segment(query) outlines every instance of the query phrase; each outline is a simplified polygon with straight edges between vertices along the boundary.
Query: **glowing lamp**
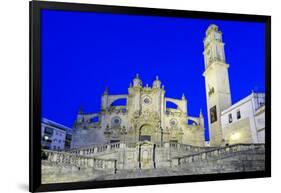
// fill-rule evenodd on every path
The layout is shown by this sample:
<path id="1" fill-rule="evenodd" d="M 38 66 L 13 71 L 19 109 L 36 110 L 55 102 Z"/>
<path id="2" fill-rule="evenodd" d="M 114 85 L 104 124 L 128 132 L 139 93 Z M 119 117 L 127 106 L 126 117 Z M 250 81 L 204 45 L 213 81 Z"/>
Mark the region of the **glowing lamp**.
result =
<path id="1" fill-rule="evenodd" d="M 238 140 L 240 137 L 240 133 L 236 132 L 235 134 L 234 132 L 231 136 L 231 140 Z"/>

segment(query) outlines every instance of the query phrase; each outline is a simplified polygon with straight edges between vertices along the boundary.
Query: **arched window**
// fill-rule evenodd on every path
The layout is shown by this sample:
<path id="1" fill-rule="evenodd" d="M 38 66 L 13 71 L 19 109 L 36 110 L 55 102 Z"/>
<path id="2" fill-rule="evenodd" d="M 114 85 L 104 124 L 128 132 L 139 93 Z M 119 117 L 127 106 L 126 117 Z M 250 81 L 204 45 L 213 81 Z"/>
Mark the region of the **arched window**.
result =
<path id="1" fill-rule="evenodd" d="M 125 98 L 120 98 L 122 99 L 118 99 L 112 102 L 111 105 L 112 106 L 126 106 L 127 102 L 127 99 Z"/>
<path id="2" fill-rule="evenodd" d="M 188 120 L 188 125 L 198 125 L 197 122 L 196 122 L 193 120 Z"/>
<path id="3" fill-rule="evenodd" d="M 166 108 L 177 109 L 178 106 L 176 106 L 178 105 L 170 101 L 167 101 L 166 104 Z"/>

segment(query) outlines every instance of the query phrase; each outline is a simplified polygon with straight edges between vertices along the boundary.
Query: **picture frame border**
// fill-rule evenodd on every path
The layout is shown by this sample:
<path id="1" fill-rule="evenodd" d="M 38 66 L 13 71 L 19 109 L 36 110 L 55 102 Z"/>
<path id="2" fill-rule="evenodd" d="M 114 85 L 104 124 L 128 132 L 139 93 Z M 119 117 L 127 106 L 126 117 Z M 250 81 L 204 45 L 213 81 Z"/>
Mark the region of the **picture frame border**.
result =
<path id="1" fill-rule="evenodd" d="M 271 16 L 263 15 L 255 15 L 226 13 L 212 12 L 194 11 L 151 8 L 116 6 L 87 4 L 39 1 L 29 1 L 29 8 L 30 31 L 29 35 L 30 45 L 29 44 L 30 53 L 29 58 L 30 64 L 29 87 L 29 142 L 29 192 L 36 192 L 71 190 L 102 188 L 119 187 L 177 183 L 192 182 L 241 179 L 250 178 L 256 178 L 271 177 Z M 41 184 L 41 35 L 41 16 L 40 12 L 43 9 L 68 11 L 89 12 L 95 12 L 121 14 L 151 16 L 157 16 L 204 19 L 236 21 L 258 22 L 265 23 L 266 28 L 265 39 L 265 82 L 266 88 L 265 92 L 266 96 L 265 119 L 265 171 L 242 172 L 193 175 L 156 177 L 114 180 L 96 181 L 87 181 L 65 183 L 45 184 Z"/>

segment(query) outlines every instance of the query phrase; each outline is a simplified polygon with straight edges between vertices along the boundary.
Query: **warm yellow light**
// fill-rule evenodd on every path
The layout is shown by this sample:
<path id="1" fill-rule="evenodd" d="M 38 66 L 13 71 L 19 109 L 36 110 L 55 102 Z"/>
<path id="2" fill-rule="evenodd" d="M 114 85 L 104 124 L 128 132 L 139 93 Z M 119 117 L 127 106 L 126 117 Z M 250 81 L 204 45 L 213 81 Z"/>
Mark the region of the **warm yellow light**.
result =
<path id="1" fill-rule="evenodd" d="M 231 136 L 231 140 L 238 140 L 240 137 L 240 133 L 236 132 L 235 134 L 234 132 Z"/>

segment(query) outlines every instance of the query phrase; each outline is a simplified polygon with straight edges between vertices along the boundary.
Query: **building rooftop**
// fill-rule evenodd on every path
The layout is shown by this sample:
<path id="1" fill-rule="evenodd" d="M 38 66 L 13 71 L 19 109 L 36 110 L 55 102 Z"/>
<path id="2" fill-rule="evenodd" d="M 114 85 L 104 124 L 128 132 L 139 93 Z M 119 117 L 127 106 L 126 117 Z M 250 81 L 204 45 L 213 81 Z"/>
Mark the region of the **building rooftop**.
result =
<path id="1" fill-rule="evenodd" d="M 68 127 L 58 123 L 50 120 L 46 118 L 43 117 L 41 121 L 43 123 L 47 125 L 52 126 L 57 128 L 68 132 L 72 130 L 72 129 Z"/>
<path id="2" fill-rule="evenodd" d="M 228 108 L 221 112 L 221 115 L 228 113 L 230 111 L 231 111 L 236 108 L 253 99 L 254 97 L 255 103 L 255 110 L 256 110 L 265 105 L 264 100 L 265 102 L 265 93 L 259 92 L 261 93 L 257 93 L 253 92 L 251 94 L 240 100 L 232 105 Z"/>

